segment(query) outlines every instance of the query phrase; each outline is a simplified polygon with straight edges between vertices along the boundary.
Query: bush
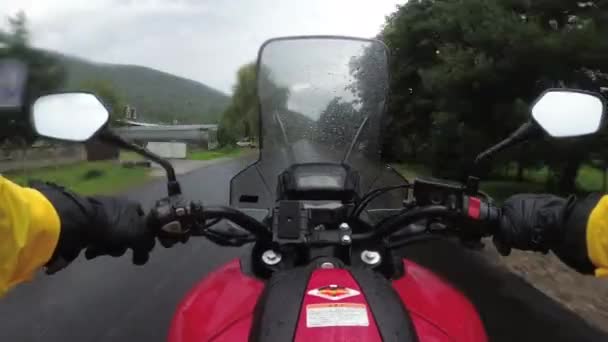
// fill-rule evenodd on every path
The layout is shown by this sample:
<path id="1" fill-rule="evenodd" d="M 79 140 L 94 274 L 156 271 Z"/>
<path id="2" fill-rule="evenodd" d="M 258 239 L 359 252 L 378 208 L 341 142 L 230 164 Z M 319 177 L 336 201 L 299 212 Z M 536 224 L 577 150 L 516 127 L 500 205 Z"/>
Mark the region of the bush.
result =
<path id="1" fill-rule="evenodd" d="M 82 179 L 85 180 L 89 180 L 97 178 L 104 176 L 105 173 L 103 171 L 95 169 L 92 169 L 83 174 Z"/>

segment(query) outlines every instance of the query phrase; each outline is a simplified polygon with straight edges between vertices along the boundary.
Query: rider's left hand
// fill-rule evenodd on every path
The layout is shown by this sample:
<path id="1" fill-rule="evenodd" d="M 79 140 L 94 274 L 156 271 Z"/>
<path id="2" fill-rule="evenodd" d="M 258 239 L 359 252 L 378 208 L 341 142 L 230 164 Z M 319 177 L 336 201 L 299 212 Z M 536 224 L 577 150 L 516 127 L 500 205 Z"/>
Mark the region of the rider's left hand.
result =
<path id="1" fill-rule="evenodd" d="M 121 256 L 130 248 L 133 252 L 133 263 L 140 265 L 148 261 L 150 251 L 154 246 L 155 237 L 146 225 L 145 216 L 139 204 L 123 198 L 104 196 L 98 196 L 86 197 L 78 195 L 60 186 L 49 183 L 35 183 L 31 186 L 41 192 L 53 205 L 60 219 L 61 224 L 59 242 L 53 255 L 47 266 L 47 272 L 53 273 L 63 268 L 77 257 L 82 250 L 86 248 L 85 257 L 89 259 L 102 255 Z"/>
<path id="2" fill-rule="evenodd" d="M 85 255 L 87 259 L 91 259 L 101 255 L 121 256 L 125 253 L 127 249 L 132 249 L 133 253 L 132 259 L 134 264 L 141 265 L 147 262 L 149 257 L 150 252 L 154 246 L 154 236 L 148 228 L 146 224 L 144 213 L 141 207 L 138 203 L 125 199 L 113 197 L 100 197 L 91 197 L 89 200 L 97 206 L 99 211 L 99 221 L 98 225 L 99 229 L 94 230 L 86 250 Z"/>

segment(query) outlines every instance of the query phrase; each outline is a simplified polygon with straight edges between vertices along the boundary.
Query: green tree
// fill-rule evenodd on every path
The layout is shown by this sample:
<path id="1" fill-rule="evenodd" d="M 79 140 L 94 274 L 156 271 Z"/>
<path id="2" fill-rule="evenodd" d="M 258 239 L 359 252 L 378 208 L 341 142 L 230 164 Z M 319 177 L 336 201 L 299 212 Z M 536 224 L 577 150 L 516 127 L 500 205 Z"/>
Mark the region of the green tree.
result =
<path id="1" fill-rule="evenodd" d="M 218 139 L 221 145 L 234 144 L 239 138 L 257 136 L 258 114 L 258 106 L 255 63 L 249 63 L 239 68 L 237 72 L 237 82 L 233 89 L 233 94 L 230 105 L 226 108 L 221 119 L 218 134 Z"/>
<path id="2" fill-rule="evenodd" d="M 343 151 L 352 143 L 352 139 L 356 134 L 358 128 L 362 121 L 362 115 L 356 109 L 353 103 L 345 102 L 339 97 L 334 97 L 328 104 L 321 114 L 317 122 L 316 140 L 324 143 L 325 147 Z"/>
<path id="3" fill-rule="evenodd" d="M 512 0 L 420 0 L 409 1 L 388 17 L 381 36 L 391 49 L 392 97 L 388 110 L 396 123 L 390 127 L 412 147 L 409 157 L 417 157 L 421 154 L 413 145 L 426 149 L 435 175 L 450 176 L 460 175 L 476 154 L 486 147 L 506 136 L 527 118 L 528 114 L 524 108 L 546 88 L 553 86 L 566 86 L 597 90 L 597 80 L 592 77 L 608 70 L 608 42 L 605 38 L 608 28 L 607 1 L 576 2 L 563 0 L 540 0 L 534 1 Z M 572 186 L 575 174 L 570 171 L 587 158 L 582 146 L 575 141 L 569 141 L 570 154 L 584 157 L 570 160 L 567 172 L 558 172 L 565 181 L 560 181 L 564 189 Z M 556 155 L 545 150 L 537 156 L 557 169 L 563 168 L 562 162 L 550 159 Z"/>
<path id="4" fill-rule="evenodd" d="M 262 84 L 265 96 L 262 99 L 265 109 L 270 110 L 269 108 L 280 109 L 286 109 L 287 99 L 289 95 L 288 89 L 278 87 L 272 80 L 268 72 L 264 68 L 260 75 L 257 75 L 255 63 L 249 63 L 239 68 L 237 72 L 237 82 L 233 89 L 233 94 L 230 104 L 224 112 L 221 120 L 218 135 L 218 139 L 222 145 L 233 144 L 237 140 L 244 137 L 255 139 L 259 137 L 259 103 L 258 84 Z M 258 77 L 262 78 L 258 83 Z"/>

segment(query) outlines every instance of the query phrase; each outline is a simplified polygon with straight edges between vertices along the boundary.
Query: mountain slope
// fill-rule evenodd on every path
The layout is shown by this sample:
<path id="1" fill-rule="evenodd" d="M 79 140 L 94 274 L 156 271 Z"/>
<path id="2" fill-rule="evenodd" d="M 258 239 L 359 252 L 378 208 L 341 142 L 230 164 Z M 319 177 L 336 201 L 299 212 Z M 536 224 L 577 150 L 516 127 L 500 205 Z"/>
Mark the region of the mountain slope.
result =
<path id="1" fill-rule="evenodd" d="M 81 85 L 87 82 L 99 80 L 110 83 L 124 101 L 137 109 L 138 120 L 153 122 L 165 122 L 169 123 L 176 119 L 181 123 L 195 123 L 204 124 L 217 123 L 230 100 L 229 96 L 219 91 L 201 83 L 142 66 L 92 63 L 84 60 L 56 53 L 51 53 L 58 58 L 65 67 L 67 72 L 67 80 L 65 88 L 69 90 L 78 90 Z"/>

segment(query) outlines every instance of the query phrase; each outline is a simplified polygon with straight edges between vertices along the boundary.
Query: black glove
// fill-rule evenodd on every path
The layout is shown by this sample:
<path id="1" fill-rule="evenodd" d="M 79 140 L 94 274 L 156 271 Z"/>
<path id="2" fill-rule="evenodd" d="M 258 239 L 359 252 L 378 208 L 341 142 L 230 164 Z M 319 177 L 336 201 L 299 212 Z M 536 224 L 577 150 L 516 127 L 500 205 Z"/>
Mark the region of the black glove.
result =
<path id="1" fill-rule="evenodd" d="M 102 196 L 89 198 L 91 202 L 99 206 L 101 215 L 97 216 L 100 221 L 99 228 L 92 231 L 91 238 L 85 254 L 88 260 L 101 255 L 122 256 L 129 247 L 133 252 L 133 264 L 140 265 L 144 264 L 148 261 L 150 252 L 153 248 L 155 239 L 153 234 L 147 228 L 143 210 L 138 203 L 125 199 L 113 197 L 103 197 Z"/>
<path id="2" fill-rule="evenodd" d="M 154 235 L 147 227 L 143 211 L 138 203 L 125 199 L 115 197 L 97 196 L 88 197 L 80 196 L 61 187 L 50 183 L 38 183 L 29 184 L 39 191 L 52 203 L 60 218 L 61 227 L 58 245 L 51 259 L 47 265 L 47 272 L 53 273 L 62 268 L 75 259 L 82 250 L 86 248 L 85 256 L 89 259 L 102 255 L 121 256 L 129 249 L 133 249 L 133 263 L 140 265 L 145 263 L 149 257 L 149 253 L 154 246 Z"/>
<path id="3" fill-rule="evenodd" d="M 501 220 L 497 231 L 494 236 L 494 243 L 501 255 L 509 255 L 512 248 L 542 252 L 547 253 L 561 237 L 561 233 L 568 200 L 556 196 L 550 195 L 520 194 L 508 198 L 503 205 Z"/>
<path id="4" fill-rule="evenodd" d="M 573 196 L 566 199 L 551 195 L 515 195 L 506 200 L 502 210 L 502 215 L 499 228 L 494 237 L 494 242 L 499 252 L 503 255 L 509 255 L 511 248 L 544 252 L 552 251 L 566 264 L 582 273 L 592 274 L 595 268 L 588 256 L 586 236 L 586 227 L 591 212 L 601 198 L 601 194 L 592 194 L 580 200 Z"/>

